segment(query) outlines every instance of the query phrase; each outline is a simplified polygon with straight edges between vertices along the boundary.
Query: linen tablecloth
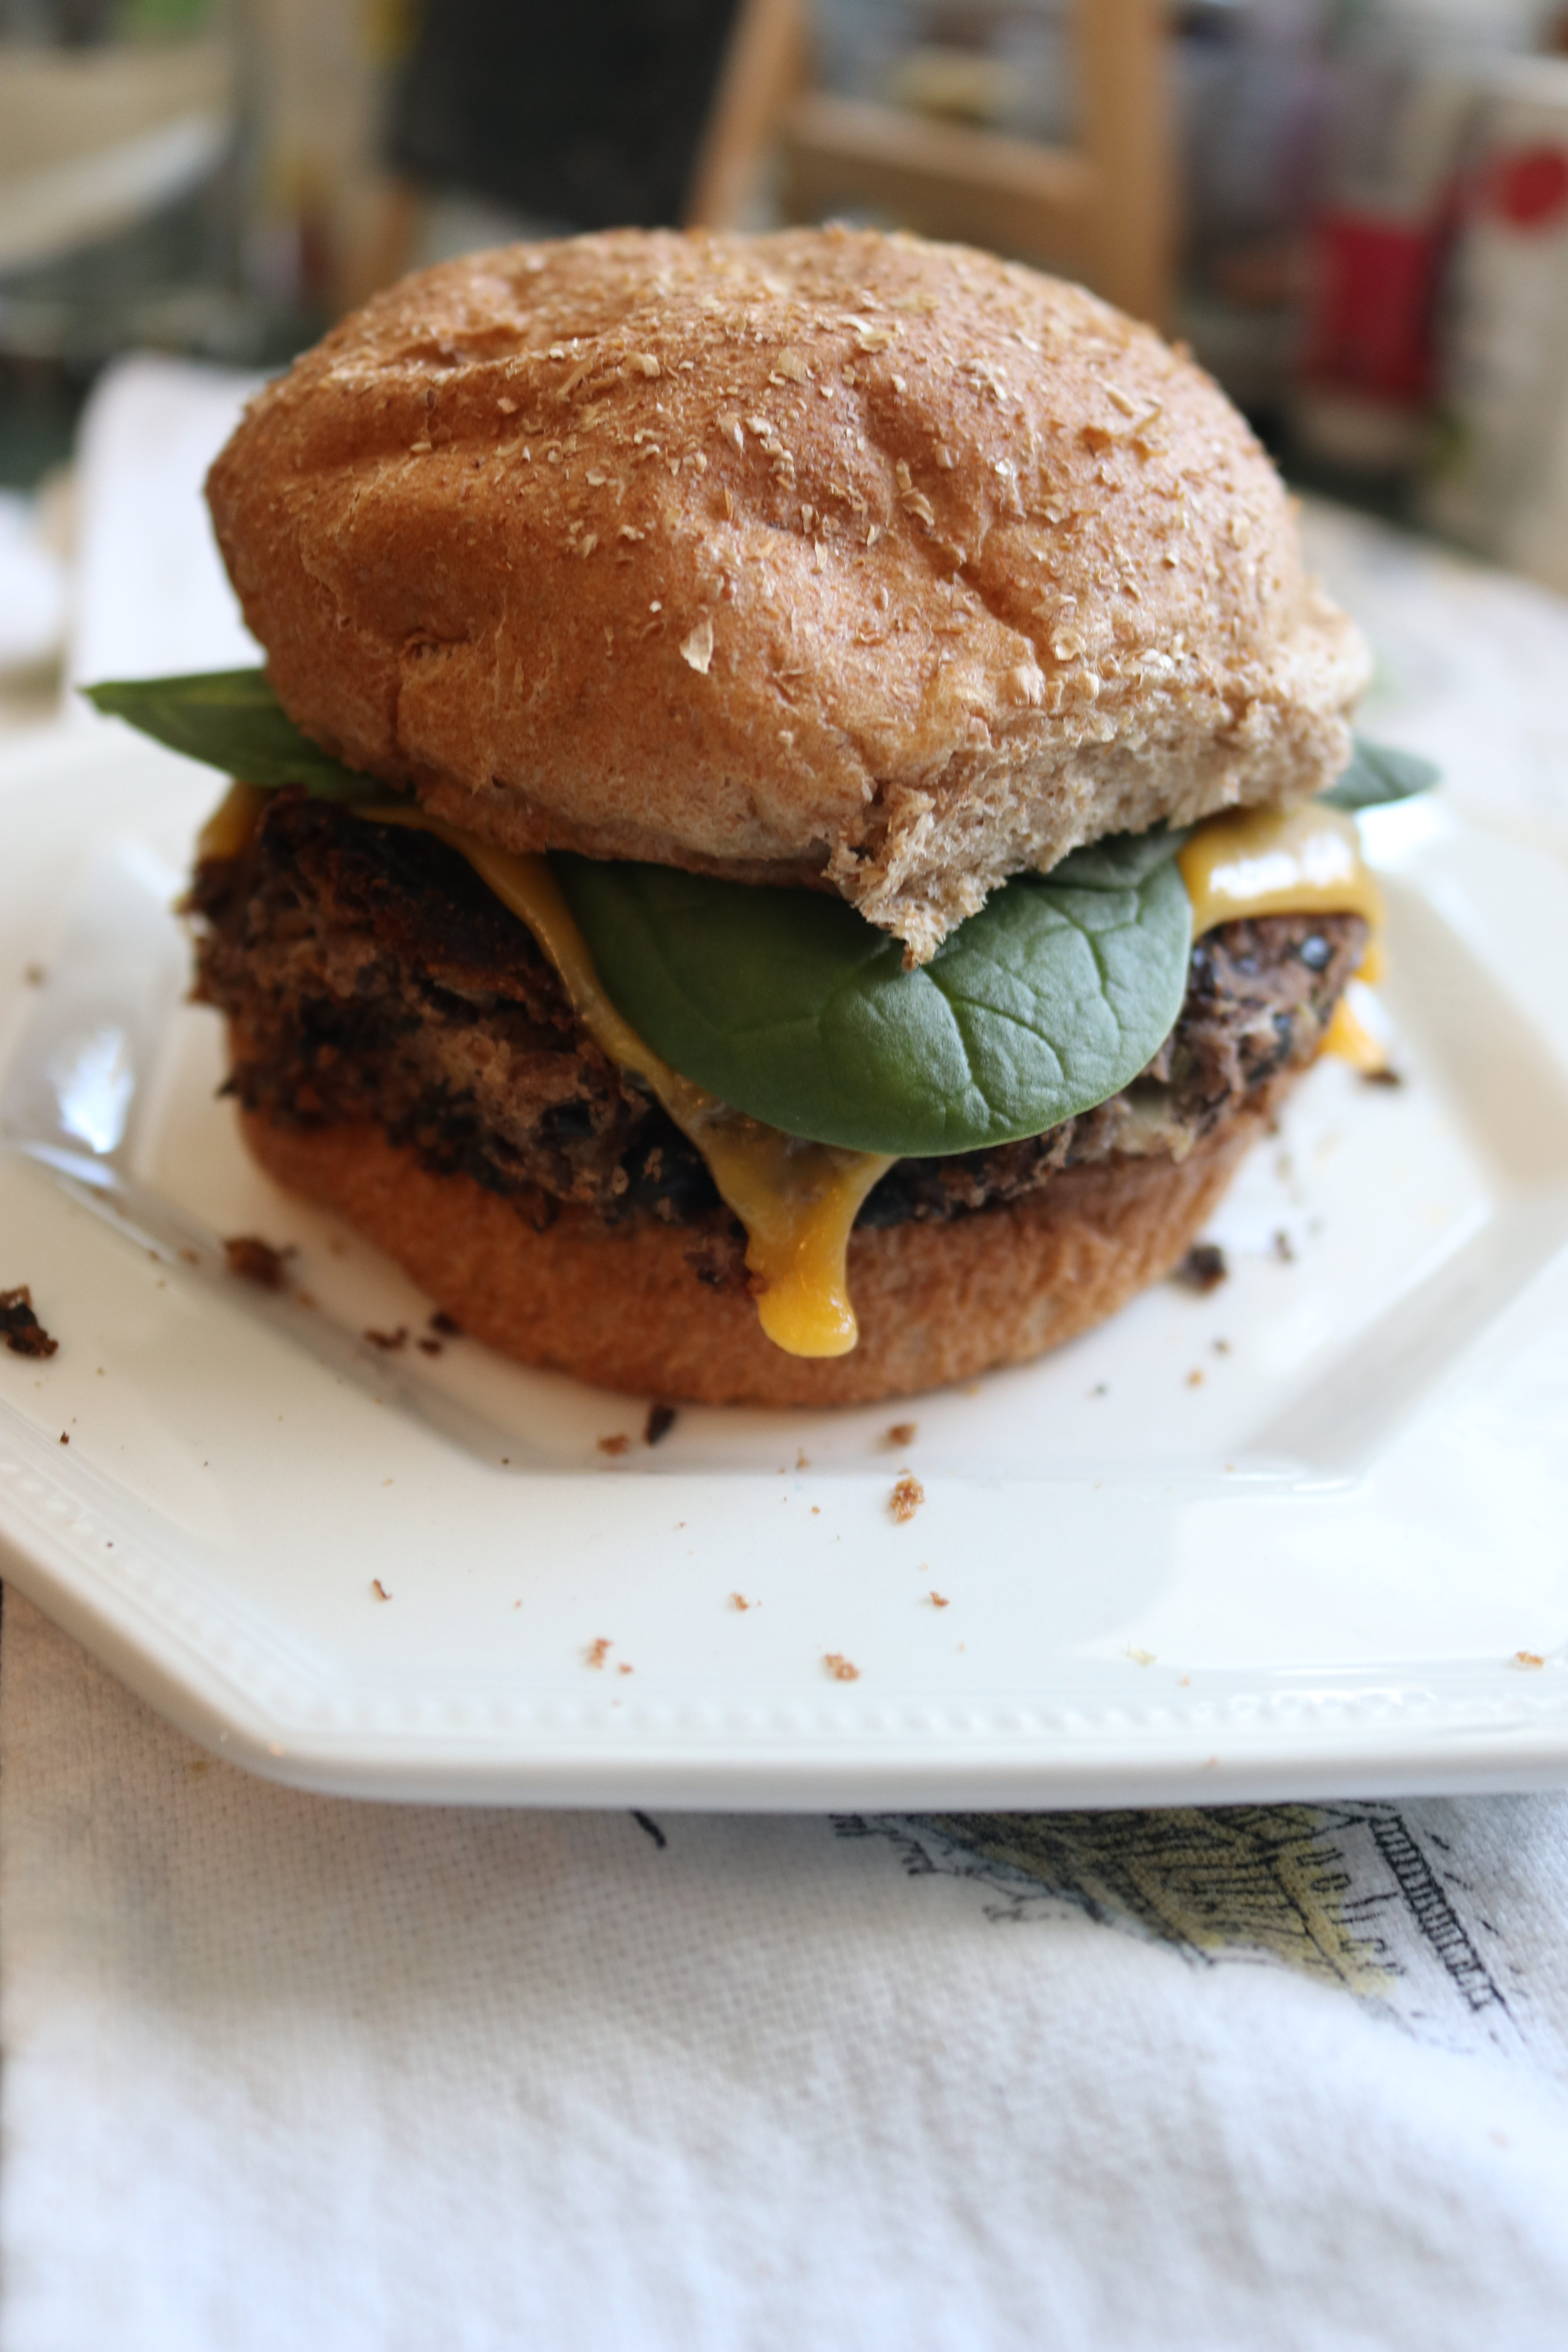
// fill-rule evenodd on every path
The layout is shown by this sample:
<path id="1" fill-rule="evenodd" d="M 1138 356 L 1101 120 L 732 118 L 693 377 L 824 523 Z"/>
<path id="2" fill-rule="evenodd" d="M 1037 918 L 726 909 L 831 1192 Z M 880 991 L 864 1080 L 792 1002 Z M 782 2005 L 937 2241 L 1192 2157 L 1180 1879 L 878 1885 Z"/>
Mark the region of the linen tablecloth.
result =
<path id="1" fill-rule="evenodd" d="M 14 1591 L 5 1596 L 0 1696 L 0 2352 L 230 2352 L 750 2347 L 1063 2347 L 1063 2352 L 1342 2352 L 1342 2347 L 1556 2352 L 1568 2339 L 1568 1800 L 1555 1796 L 1085 1815 L 761 1819 L 386 1808 L 302 1797 L 241 1776 L 163 1726 Z M 1384 717 L 1462 765 L 1521 824 L 1568 816 L 1568 607 L 1326 511 L 1311 520 L 1320 558 L 1374 629 Z M 245 659 L 193 494 L 240 387 L 141 362 L 109 381 L 88 420 L 76 676 Z"/>

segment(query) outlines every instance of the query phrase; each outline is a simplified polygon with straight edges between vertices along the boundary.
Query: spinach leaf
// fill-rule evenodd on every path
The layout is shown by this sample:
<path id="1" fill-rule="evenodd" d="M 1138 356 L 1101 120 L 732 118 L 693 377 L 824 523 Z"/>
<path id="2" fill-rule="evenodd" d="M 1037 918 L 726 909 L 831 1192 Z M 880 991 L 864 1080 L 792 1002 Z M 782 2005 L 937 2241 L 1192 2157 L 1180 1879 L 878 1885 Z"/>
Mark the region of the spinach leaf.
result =
<path id="1" fill-rule="evenodd" d="M 1160 824 L 1142 834 L 1108 836 L 1072 851 L 1043 877 L 1052 884 L 1095 888 L 1125 888 L 1137 887 L 1158 864 L 1173 857 L 1190 836 L 1192 828 L 1171 830 Z"/>
<path id="2" fill-rule="evenodd" d="M 315 795 L 340 800 L 385 797 L 388 787 L 345 766 L 302 733 L 283 710 L 263 670 L 258 668 L 143 680 L 110 681 L 82 689 L 100 711 L 121 718 L 172 749 L 242 781 L 266 787 L 300 784 Z"/>
<path id="3" fill-rule="evenodd" d="M 1331 788 L 1318 797 L 1327 804 L 1352 813 L 1401 801 L 1430 789 L 1440 781 L 1441 771 L 1433 761 L 1399 749 L 1374 744 L 1359 736 L 1355 738 L 1352 762 Z"/>
<path id="4" fill-rule="evenodd" d="M 1044 877 L 1016 877 L 949 937 L 928 965 L 906 973 L 900 947 L 837 898 L 807 890 L 747 887 L 655 866 L 555 856 L 552 862 L 613 1002 L 658 1054 L 687 1076 L 751 1116 L 812 1140 L 898 1155 L 948 1155 L 1035 1135 L 1115 1094 L 1145 1066 L 1173 1026 L 1187 983 L 1192 908 L 1173 856 L 1178 836 L 1164 836 L 1160 856 L 1142 836 L 1099 844 Z"/>

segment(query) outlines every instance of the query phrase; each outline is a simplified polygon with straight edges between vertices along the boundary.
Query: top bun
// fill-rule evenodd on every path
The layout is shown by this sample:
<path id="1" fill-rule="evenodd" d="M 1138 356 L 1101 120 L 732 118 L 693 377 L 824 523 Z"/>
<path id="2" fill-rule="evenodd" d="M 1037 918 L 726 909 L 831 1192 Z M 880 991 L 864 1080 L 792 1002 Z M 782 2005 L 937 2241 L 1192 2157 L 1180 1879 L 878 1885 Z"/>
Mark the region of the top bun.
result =
<path id="1" fill-rule="evenodd" d="M 513 848 L 571 847 L 741 877 L 835 887 L 921 960 L 1003 879 L 1107 834 L 1310 794 L 1348 761 L 1346 714 L 1368 671 L 1356 630 L 1308 578 L 1279 478 L 1237 413 L 1188 358 L 1082 289 L 969 249 L 833 228 L 748 238 L 627 232 L 493 251 L 413 276 L 346 320 L 256 400 L 211 472 L 208 492 L 224 557 L 283 705 L 308 733 L 467 829 Z"/>

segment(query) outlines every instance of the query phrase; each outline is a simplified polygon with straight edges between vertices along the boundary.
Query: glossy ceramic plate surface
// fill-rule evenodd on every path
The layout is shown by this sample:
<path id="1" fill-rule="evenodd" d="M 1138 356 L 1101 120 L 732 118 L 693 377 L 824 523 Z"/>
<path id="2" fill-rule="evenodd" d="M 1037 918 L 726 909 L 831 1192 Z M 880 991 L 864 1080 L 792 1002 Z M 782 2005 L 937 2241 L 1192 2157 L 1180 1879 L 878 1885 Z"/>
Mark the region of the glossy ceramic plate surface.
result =
<path id="1" fill-rule="evenodd" d="M 25 1281 L 60 1349 L 46 1362 L 0 1353 L 0 1527 L 6 1574 L 151 1700 L 205 1742 L 274 1777 L 324 1790 L 402 1798 L 789 1808 L 1162 1802 L 1534 1784 L 1568 1778 L 1568 868 L 1561 849 L 1417 802 L 1367 822 L 1391 904 L 1389 1012 L 1406 1084 L 1385 1089 L 1320 1064 L 1213 1223 L 1231 1273 L 1208 1297 L 1162 1285 L 1111 1325 L 1035 1367 L 892 1407 L 830 1415 L 689 1411 L 650 1448 L 641 1403 L 511 1367 L 461 1339 L 427 1353 L 429 1304 L 361 1241 L 275 1189 L 243 1159 L 223 1102 L 216 1019 L 182 1003 L 186 947 L 168 908 L 213 779 L 109 729 L 85 725 L 14 753 L 0 772 L 0 1288 Z M 221 1238 L 240 1233 L 292 1246 L 285 1290 L 265 1294 L 226 1272 Z M 907 1522 L 889 1504 L 906 1469 L 925 1497 Z"/>

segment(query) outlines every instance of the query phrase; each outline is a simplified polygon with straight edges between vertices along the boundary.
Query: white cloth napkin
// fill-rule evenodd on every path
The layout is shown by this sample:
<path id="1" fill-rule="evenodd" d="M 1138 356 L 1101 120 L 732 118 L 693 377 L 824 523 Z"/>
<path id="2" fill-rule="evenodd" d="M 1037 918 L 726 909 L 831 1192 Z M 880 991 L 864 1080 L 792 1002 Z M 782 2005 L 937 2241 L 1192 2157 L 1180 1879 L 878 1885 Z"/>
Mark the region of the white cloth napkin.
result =
<path id="1" fill-rule="evenodd" d="M 1568 2336 L 1568 1799 L 928 1822 L 456 1811 L 320 1801 L 263 1785 L 199 1754 L 13 1594 L 5 1599 L 0 1721 L 5 2352 L 1014 2352 L 1560 2351 Z"/>
<path id="2" fill-rule="evenodd" d="M 1226 2352 L 1562 2352 L 1568 2315 L 1568 1799 L 1550 1798 L 1100 1815 L 821 1821 L 441 1811 L 314 1801 L 244 1778 L 169 1731 L 15 1593 L 6 1596 L 0 1679 L 0 2352 L 448 2352 L 740 2351 Z M 78 677 L 246 659 L 193 494 L 241 388 L 137 362 L 103 389 L 88 421 Z M 1319 517 L 1319 545 L 1383 616 L 1384 709 L 1408 740 L 1458 728 L 1482 689 L 1493 699 L 1499 791 L 1526 821 L 1568 811 L 1568 610 L 1348 520 Z"/>

